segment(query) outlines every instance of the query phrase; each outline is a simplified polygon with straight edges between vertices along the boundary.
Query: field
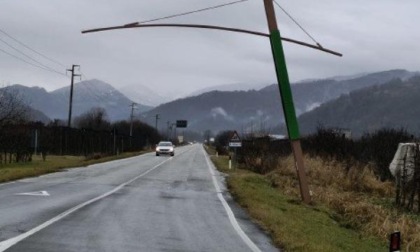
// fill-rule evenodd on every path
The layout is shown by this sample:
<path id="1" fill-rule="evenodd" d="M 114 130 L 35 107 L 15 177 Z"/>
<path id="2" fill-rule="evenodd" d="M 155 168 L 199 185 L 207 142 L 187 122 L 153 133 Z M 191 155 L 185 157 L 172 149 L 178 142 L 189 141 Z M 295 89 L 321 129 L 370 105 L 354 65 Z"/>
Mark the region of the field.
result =
<path id="1" fill-rule="evenodd" d="M 83 156 L 55 156 L 49 155 L 44 162 L 40 155 L 34 155 L 31 162 L 7 163 L 0 164 L 0 182 L 6 182 L 28 177 L 38 176 L 40 175 L 59 171 L 65 168 L 78 167 L 84 167 L 92 164 L 130 157 L 141 154 L 140 152 L 133 152 L 129 153 L 123 153 L 119 155 L 115 156 L 102 157 L 98 156 L 90 158 L 87 158 Z"/>

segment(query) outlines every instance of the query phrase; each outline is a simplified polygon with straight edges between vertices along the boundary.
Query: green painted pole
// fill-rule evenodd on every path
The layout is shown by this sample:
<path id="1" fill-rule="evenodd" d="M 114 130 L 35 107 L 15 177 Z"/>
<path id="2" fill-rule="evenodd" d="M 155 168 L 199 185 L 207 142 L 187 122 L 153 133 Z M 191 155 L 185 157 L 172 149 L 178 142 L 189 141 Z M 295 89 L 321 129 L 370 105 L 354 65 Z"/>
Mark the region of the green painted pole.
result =
<path id="1" fill-rule="evenodd" d="M 302 199 L 305 203 L 309 204 L 311 201 L 306 174 L 304 166 L 303 157 L 300 141 L 300 137 L 299 128 L 295 111 L 291 89 L 283 47 L 282 45 L 280 32 L 278 28 L 273 4 L 273 0 L 264 0 L 265 9 L 270 33 L 270 40 L 275 67 L 278 83 L 288 134 L 295 160 L 295 168 L 296 168 L 299 181 L 301 195 Z"/>

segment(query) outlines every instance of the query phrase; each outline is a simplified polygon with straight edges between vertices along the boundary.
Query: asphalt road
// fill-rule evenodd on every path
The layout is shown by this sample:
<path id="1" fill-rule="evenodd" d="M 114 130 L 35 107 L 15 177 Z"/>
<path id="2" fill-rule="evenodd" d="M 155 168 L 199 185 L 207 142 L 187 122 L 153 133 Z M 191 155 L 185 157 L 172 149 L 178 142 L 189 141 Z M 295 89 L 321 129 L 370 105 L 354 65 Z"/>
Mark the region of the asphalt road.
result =
<path id="1" fill-rule="evenodd" d="M 243 210 L 236 206 L 227 192 L 223 182 L 223 175 L 218 173 L 210 162 L 201 145 L 197 144 L 178 148 L 174 157 L 164 156 L 157 157 L 152 153 L 135 157 L 82 168 L 76 168 L 61 172 L 0 185 L 0 251 L 173 251 L 278 251 L 271 243 L 266 234 L 251 222 Z"/>

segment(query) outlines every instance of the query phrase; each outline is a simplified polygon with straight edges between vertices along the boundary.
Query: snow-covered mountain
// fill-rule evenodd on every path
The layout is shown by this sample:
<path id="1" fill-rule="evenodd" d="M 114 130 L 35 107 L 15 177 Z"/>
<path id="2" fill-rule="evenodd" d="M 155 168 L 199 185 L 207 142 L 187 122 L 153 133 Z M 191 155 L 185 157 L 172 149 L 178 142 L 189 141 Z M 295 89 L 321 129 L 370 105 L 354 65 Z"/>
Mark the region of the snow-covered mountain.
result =
<path id="1" fill-rule="evenodd" d="M 111 121 L 121 120 L 125 120 L 130 117 L 132 101 L 109 84 L 99 80 L 94 79 L 80 82 L 74 85 L 73 98 L 73 107 L 72 112 L 73 118 L 87 111 L 93 107 L 101 107 L 105 109 Z M 61 88 L 51 92 L 47 92 L 45 89 L 37 87 L 28 87 L 20 85 L 14 85 L 7 88 L 16 89 L 27 105 L 46 114 L 49 118 L 66 120 L 68 116 L 69 103 L 70 87 Z M 136 107 L 138 112 L 143 112 L 152 108 L 146 105 L 138 104 Z"/>
<path id="2" fill-rule="evenodd" d="M 174 98 L 169 97 L 159 94 L 151 89 L 145 86 L 139 84 L 134 86 L 133 85 L 129 86 L 126 86 L 120 89 L 120 92 L 133 101 L 137 103 L 141 103 L 145 105 L 154 107 L 164 103 L 166 103 L 172 100 L 174 100 Z"/>

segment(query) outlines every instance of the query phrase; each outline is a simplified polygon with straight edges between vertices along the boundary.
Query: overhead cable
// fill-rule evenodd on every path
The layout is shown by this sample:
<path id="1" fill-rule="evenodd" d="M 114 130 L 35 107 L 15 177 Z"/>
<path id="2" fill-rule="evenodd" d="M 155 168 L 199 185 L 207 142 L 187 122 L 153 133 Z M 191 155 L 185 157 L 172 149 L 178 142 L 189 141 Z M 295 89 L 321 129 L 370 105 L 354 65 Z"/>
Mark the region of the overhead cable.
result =
<path id="1" fill-rule="evenodd" d="M 315 40 L 313 36 L 312 36 L 291 16 L 276 0 L 274 0 L 274 3 L 289 17 L 303 32 L 315 43 L 320 47 L 322 48 L 321 44 L 316 40 Z"/>
<path id="2" fill-rule="evenodd" d="M 219 8 L 244 2 L 249 1 L 247 0 L 238 0 L 240 1 L 236 1 L 223 4 L 209 7 L 192 11 L 171 15 L 159 18 L 152 19 L 138 22 L 135 23 L 137 24 L 142 24 L 156 21 L 173 18 L 181 16 L 183 16 L 195 13 L 206 11 Z"/>
<path id="3" fill-rule="evenodd" d="M 33 58 L 27 54 L 23 52 L 17 48 L 13 46 L 7 42 L 0 38 L 0 42 L 2 42 L 14 50 L 27 58 L 31 60 L 42 67 L 42 68 L 47 69 L 54 72 L 59 72 L 54 69 L 44 64 Z"/>
<path id="4" fill-rule="evenodd" d="M 0 28 L 0 32 L 7 36 L 22 46 L 37 54 L 50 61 L 63 67 L 67 67 L 65 65 L 41 53 L 30 47 L 24 43 L 15 38 L 3 30 L 1 29 Z"/>
<path id="5" fill-rule="evenodd" d="M 64 73 L 61 73 L 57 71 L 51 69 L 45 68 L 41 66 L 28 61 L 20 57 L 10 53 L 0 48 L 0 51 L 6 54 L 23 62 L 38 68 L 48 71 L 56 73 L 67 77 Z"/>

